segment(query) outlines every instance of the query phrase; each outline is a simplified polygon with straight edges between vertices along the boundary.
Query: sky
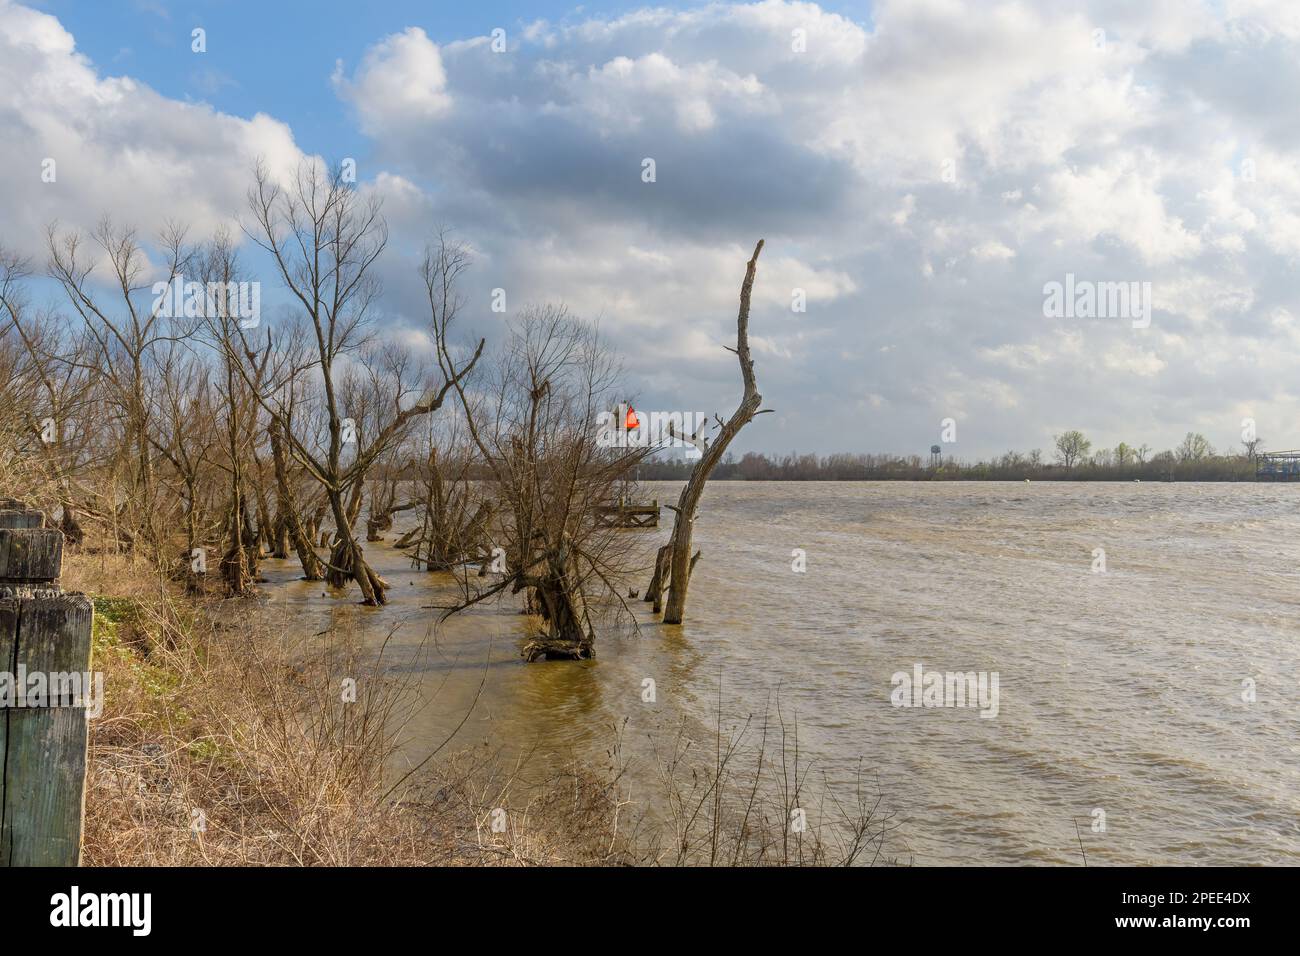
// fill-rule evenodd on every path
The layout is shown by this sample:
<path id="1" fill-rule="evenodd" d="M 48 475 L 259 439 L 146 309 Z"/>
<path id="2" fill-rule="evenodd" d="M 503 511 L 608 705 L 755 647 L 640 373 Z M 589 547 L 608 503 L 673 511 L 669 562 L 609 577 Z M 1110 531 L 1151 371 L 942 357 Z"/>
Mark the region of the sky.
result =
<path id="1" fill-rule="evenodd" d="M 764 238 L 749 327 L 765 414 L 740 433 L 734 451 L 927 453 L 932 443 L 963 460 L 1052 446 L 1053 435 L 1078 427 L 1099 447 L 1125 442 L 1172 448 L 1189 429 L 1235 451 L 1248 418 L 1269 449 L 1300 447 L 1300 292 L 1295 278 L 1300 239 L 1300 4 L 1259 0 L 1112 2 L 957 2 L 637 4 L 485 3 L 0 2 L 0 243 L 42 260 L 46 224 L 89 229 L 105 213 L 152 236 L 171 220 L 188 224 L 192 238 L 245 221 L 250 170 L 259 157 L 281 176 L 306 157 L 356 160 L 359 189 L 382 197 L 392 239 L 380 267 L 385 289 L 380 331 L 417 349 L 428 345 L 417 267 L 425 242 L 441 226 L 473 249 L 461 333 L 501 341 L 509 318 L 527 303 L 556 302 L 599 325 L 628 367 L 628 391 L 640 408 L 731 413 L 741 392 L 733 346 L 739 285 L 754 242 Z M 1048 307 L 1051 284 L 1072 289 L 1136 282 L 1129 310 Z M 264 301 L 276 302 L 274 273 L 262 269 Z M 505 289 L 506 314 L 492 312 L 493 289 Z"/>

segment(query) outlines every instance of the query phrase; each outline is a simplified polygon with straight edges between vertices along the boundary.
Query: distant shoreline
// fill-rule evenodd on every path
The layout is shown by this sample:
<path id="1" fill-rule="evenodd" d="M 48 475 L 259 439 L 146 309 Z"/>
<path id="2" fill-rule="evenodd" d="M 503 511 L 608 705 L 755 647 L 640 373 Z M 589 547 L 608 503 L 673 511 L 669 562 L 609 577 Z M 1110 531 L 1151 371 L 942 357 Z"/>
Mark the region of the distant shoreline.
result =
<path id="1" fill-rule="evenodd" d="M 731 477 L 723 478 L 711 477 L 709 482 L 744 483 L 860 483 L 888 482 L 933 483 L 1143 483 L 1157 484 L 1178 483 L 1217 483 L 1286 484 L 1290 482 L 1258 481 L 1252 476 L 1248 478 L 1212 478 L 1180 477 L 1172 479 L 1159 479 L 1067 476 L 1022 478 L 1006 477 L 919 477 L 895 477 L 845 478 L 787 478 L 781 477 L 749 478 Z M 642 482 L 665 481 L 685 481 L 686 477 L 647 477 L 643 475 L 638 479 Z"/>
<path id="2" fill-rule="evenodd" d="M 1188 482 L 1256 482 L 1257 462 L 1269 454 L 1256 447 L 1244 454 L 1217 454 L 1201 436 L 1193 434 L 1175 451 L 1151 452 L 1148 445 L 1136 450 L 1127 444 L 1089 454 L 1092 445 L 1083 436 L 1049 462 L 1038 449 L 1028 454 L 1011 451 L 995 459 L 968 463 L 949 457 L 940 458 L 937 445 L 932 458 L 874 453 L 817 455 L 792 453 L 781 457 L 749 452 L 737 460 L 729 458 L 718 464 L 709 480 L 772 481 L 955 481 Z M 640 480 L 686 480 L 695 464 L 690 460 L 655 461 L 641 461 L 634 475 Z"/>

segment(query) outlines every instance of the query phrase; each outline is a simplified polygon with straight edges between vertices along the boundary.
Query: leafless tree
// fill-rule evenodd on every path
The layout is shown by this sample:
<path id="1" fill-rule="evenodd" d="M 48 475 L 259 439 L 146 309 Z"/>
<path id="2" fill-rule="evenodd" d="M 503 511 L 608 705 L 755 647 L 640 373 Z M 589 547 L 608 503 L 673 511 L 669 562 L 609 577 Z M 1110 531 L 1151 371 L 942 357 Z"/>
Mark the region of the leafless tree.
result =
<path id="1" fill-rule="evenodd" d="M 389 361 L 383 371 L 353 372 L 353 387 L 369 373 L 372 390 L 350 388 L 351 396 L 375 395 L 381 385 L 387 392 L 385 403 L 370 405 L 369 429 L 359 428 L 362 409 L 347 408 L 344 395 L 348 364 L 381 354 L 371 350 L 370 319 L 379 284 L 372 268 L 387 244 L 387 231 L 378 199 L 363 200 L 338 169 L 328 172 L 316 163 L 305 160 L 287 188 L 276 184 L 265 167 L 259 164 L 248 200 L 255 222 L 247 232 L 274 260 L 279 276 L 306 316 L 316 347 L 308 364 L 287 368 L 269 388 L 258 388 L 258 396 L 287 452 L 321 486 L 335 523 L 335 538 L 326 577 L 335 588 L 356 580 L 366 604 L 384 604 L 386 585 L 366 562 L 352 527 L 359 513 L 361 489 L 372 465 L 406 437 L 412 423 L 440 407 L 449 389 L 472 370 L 483 345 L 466 361 L 445 367 L 443 381 L 435 388 L 407 375 L 408 365 L 402 360 Z M 310 373 L 317 376 L 325 436 L 314 435 L 296 428 L 305 416 L 291 416 L 286 395 L 295 379 Z M 440 357 L 450 354 L 446 347 L 447 321 L 435 318 L 433 329 Z M 344 447 L 351 447 L 351 459 L 345 462 Z"/>
<path id="2" fill-rule="evenodd" d="M 92 370 L 103 378 L 104 399 L 111 404 L 121 421 L 125 507 L 121 510 L 132 534 L 143 534 L 156 545 L 162 517 L 155 507 L 154 449 L 150 436 L 152 406 L 149 390 L 154 353 L 159 344 L 184 338 L 181 317 L 153 307 L 148 259 L 133 230 L 103 219 L 88 239 L 77 231 L 61 232 L 56 224 L 47 229 L 48 273 L 62 288 L 72 308 L 81 319 L 94 347 Z M 192 259 L 183 228 L 170 225 L 158 241 L 165 272 L 171 278 L 183 277 Z M 88 244 L 103 256 L 110 293 L 102 296 L 91 278 L 98 264 Z"/>
<path id="3" fill-rule="evenodd" d="M 196 352 L 184 345 L 173 343 L 158 360 L 158 386 L 154 391 L 150 439 L 166 468 L 161 470 L 160 482 L 173 488 L 173 496 L 183 512 L 185 544 L 180 563 L 181 573 L 191 591 L 202 590 L 201 564 L 195 560 L 213 532 L 211 511 L 208 505 L 219 464 L 220 437 L 215 426 L 219 415 L 208 367 Z"/>
<path id="4" fill-rule="evenodd" d="M 747 265 L 741 288 L 737 327 L 737 345 L 733 352 L 737 355 L 743 383 L 742 399 L 736 410 L 725 423 L 718 420 L 719 430 L 712 440 L 708 442 L 680 494 L 670 541 L 657 555 L 654 574 L 646 599 L 658 603 L 660 591 L 667 587 L 668 596 L 663 618 L 664 623 L 679 624 L 684 620 L 690 576 L 699 553 L 691 554 L 693 529 L 699 502 L 709 477 L 723 457 L 729 444 L 744 426 L 757 415 L 770 410 L 759 410 L 763 399 L 757 388 L 748 339 L 748 327 L 751 297 L 758 259 L 765 243 L 759 240 Z M 703 439 L 699 435 L 690 437 L 698 441 Z"/>
<path id="5" fill-rule="evenodd" d="M 21 487 L 38 500 L 48 500 L 63 513 L 60 520 L 68 544 L 79 545 L 84 537 L 76 516 L 75 500 L 91 493 L 78 479 L 96 465 L 92 437 L 96 435 L 99 403 L 95 401 L 97 374 L 91 373 L 89 336 L 73 332 L 59 315 L 32 310 L 25 285 L 32 272 L 27 259 L 0 245 L 0 426 L 5 466 L 0 472 L 15 487 Z"/>
<path id="6" fill-rule="evenodd" d="M 484 561 L 489 549 L 488 538 L 489 524 L 495 511 L 495 501 L 474 479 L 478 459 L 460 421 L 453 421 L 439 434 L 430 433 L 426 438 L 424 460 L 412 469 L 417 485 L 420 522 L 398 542 L 398 547 L 411 548 L 412 560 L 432 572 L 447 572 L 471 561 Z"/>
<path id="7" fill-rule="evenodd" d="M 468 432 L 490 477 L 491 491 L 501 510 L 492 526 L 495 582 L 447 612 L 452 613 L 506 590 L 525 593 L 525 609 L 536 614 L 538 629 L 523 651 L 527 659 L 586 659 L 595 653 L 595 620 L 606 606 L 629 613 L 621 593 L 631 560 L 629 539 L 596 519 L 597 508 L 611 505 L 626 474 L 649 450 L 601 447 L 595 440 L 598 414 L 611 406 L 620 369 L 592 326 L 569 316 L 563 307 L 547 306 L 524 309 L 495 363 L 488 387 L 473 397 L 458 383 Z"/>

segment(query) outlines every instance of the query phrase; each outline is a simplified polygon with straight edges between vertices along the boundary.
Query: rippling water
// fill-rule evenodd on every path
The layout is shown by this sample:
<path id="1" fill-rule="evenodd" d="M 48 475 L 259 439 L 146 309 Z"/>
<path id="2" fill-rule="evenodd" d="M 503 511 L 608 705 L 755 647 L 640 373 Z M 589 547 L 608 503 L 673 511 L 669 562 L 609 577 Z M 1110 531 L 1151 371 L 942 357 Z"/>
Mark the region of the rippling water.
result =
<path id="1" fill-rule="evenodd" d="M 1034 483 L 714 483 L 706 491 L 694 542 L 704 552 L 692 580 L 686 625 L 675 629 L 644 620 L 640 635 L 602 638 L 595 662 L 524 665 L 519 658 L 521 620 L 511 602 L 473 610 L 434 631 L 426 605 L 451 600 L 450 578 L 412 571 L 403 555 L 382 544 L 366 552 L 394 587 L 394 604 L 376 611 L 321 597 L 321 586 L 293 581 L 296 563 L 268 561 L 273 599 L 293 609 L 304 633 L 325 621 L 353 620 L 373 646 L 389 638 L 384 659 L 416 680 L 424 704 L 405 729 L 407 757 L 417 761 L 471 713 L 455 745 L 495 744 L 547 766 L 574 754 L 600 760 L 623 721 L 642 797 L 653 799 L 648 745 L 684 725 L 703 736 L 715 718 L 721 686 L 724 720 L 733 723 L 779 699 L 786 716 L 797 715 L 801 752 L 832 787 L 847 785 L 859 761 L 878 772 L 885 797 L 903 822 L 888 851 L 919 864 L 1081 862 L 1079 827 L 1089 863 L 1300 864 L 1300 626 L 1300 486 L 1266 484 Z M 891 676 L 921 663 L 927 670 L 998 672 L 1000 712 L 991 720 L 971 709 L 893 707 Z M 646 496 L 675 501 L 677 484 L 649 484 Z M 669 535 L 666 528 L 641 534 L 648 553 Z M 644 677 L 656 680 L 657 702 L 641 701 Z M 792 571 L 792 550 L 806 551 L 806 573 Z M 1105 832 L 1093 832 L 1094 810 L 1105 812 Z M 1106 572 L 1093 573 L 1097 548 L 1104 549 Z M 1256 701 L 1242 700 L 1247 679 L 1254 681 Z"/>

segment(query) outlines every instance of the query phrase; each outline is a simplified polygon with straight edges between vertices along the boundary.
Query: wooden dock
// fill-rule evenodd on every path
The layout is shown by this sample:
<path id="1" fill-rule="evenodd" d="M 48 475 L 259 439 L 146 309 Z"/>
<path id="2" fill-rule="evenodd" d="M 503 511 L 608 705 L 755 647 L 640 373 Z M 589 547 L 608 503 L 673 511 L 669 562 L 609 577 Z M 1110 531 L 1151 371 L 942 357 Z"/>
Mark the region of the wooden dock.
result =
<path id="1" fill-rule="evenodd" d="M 620 499 L 617 505 L 599 506 L 595 509 L 595 516 L 598 524 L 604 527 L 631 528 L 653 528 L 658 527 L 661 510 L 657 499 L 647 504 L 629 504 Z"/>

